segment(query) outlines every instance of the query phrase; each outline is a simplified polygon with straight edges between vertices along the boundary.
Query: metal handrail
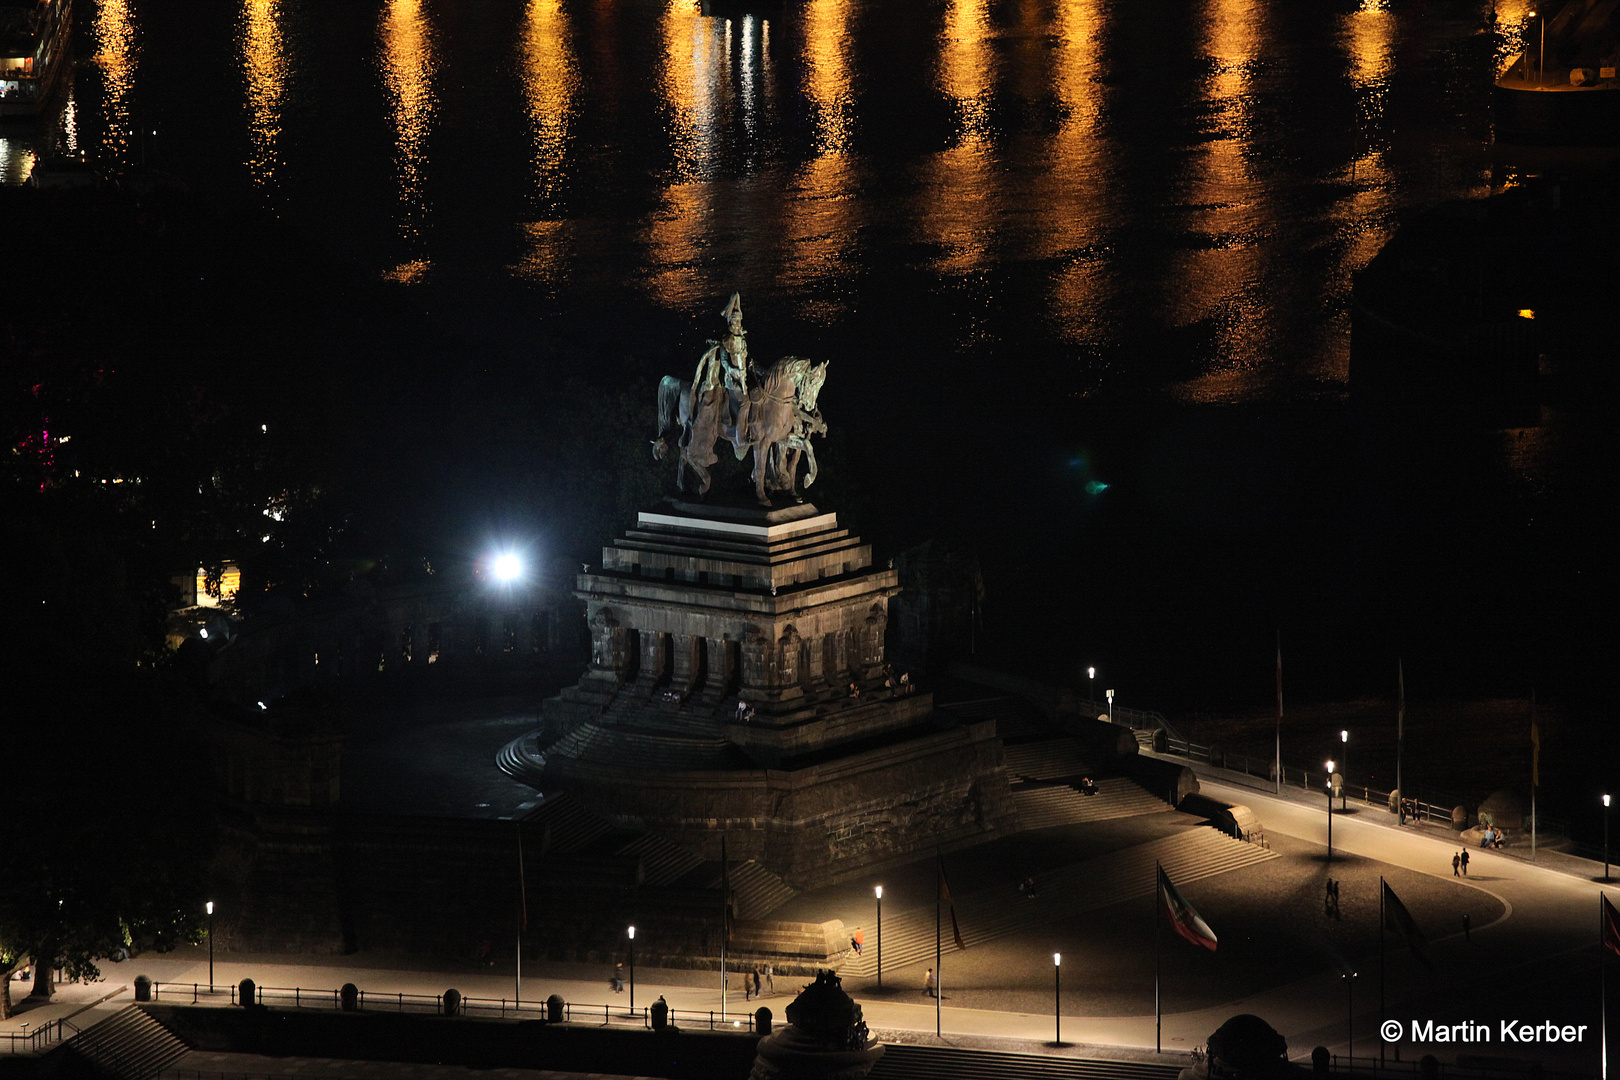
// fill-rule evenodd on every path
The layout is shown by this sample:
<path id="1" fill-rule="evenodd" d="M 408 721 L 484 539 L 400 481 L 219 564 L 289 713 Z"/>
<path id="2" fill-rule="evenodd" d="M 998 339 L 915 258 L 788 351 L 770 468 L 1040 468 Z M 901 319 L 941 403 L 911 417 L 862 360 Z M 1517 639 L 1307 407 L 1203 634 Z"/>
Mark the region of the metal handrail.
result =
<path id="1" fill-rule="evenodd" d="M 578 1022 L 622 1023 L 651 1027 L 650 1007 L 643 1006 L 632 1011 L 610 1003 L 563 1002 L 564 1022 L 577 1022 L 574 1013 L 579 1012 Z M 255 1004 L 266 1004 L 268 998 L 298 1008 L 341 1009 L 341 989 L 255 986 Z M 459 1013 L 492 1015 L 504 1018 L 543 1017 L 548 1015 L 548 999 L 510 999 L 461 996 Z M 359 989 L 357 997 L 359 1009 L 390 1009 L 397 1012 L 413 1011 L 436 1014 L 444 1012 L 444 995 L 369 992 Z M 754 1030 L 754 1012 L 746 1011 L 721 1017 L 718 1011 L 678 1010 L 670 1007 L 668 1017 L 670 1024 L 704 1025 L 710 1030 Z M 164 995 L 185 997 L 189 993 L 192 1003 L 204 1002 L 211 996 L 228 999 L 233 1006 L 238 1003 L 238 985 L 217 985 L 205 991 L 196 983 L 152 982 L 152 1000 L 157 1001 Z"/>
<path id="2" fill-rule="evenodd" d="M 43 1046 L 48 1046 L 69 1037 L 62 1032 L 64 1027 L 71 1030 L 75 1036 L 82 1030 L 65 1018 L 48 1020 L 28 1031 L 29 1022 L 25 1021 L 23 1030 L 0 1032 L 0 1037 L 7 1040 L 7 1052 L 15 1054 L 19 1052 L 17 1043 L 22 1042 L 27 1043 L 22 1052 L 36 1052 Z"/>
<path id="3" fill-rule="evenodd" d="M 1183 739 L 1172 737 L 1167 739 L 1165 753 L 1211 764 L 1215 766 L 1271 779 L 1274 762 L 1271 757 L 1257 758 L 1247 754 L 1219 751 L 1217 746 L 1199 744 Z M 1450 823 L 1453 806 L 1464 805 L 1463 799 L 1453 799 L 1449 793 L 1439 792 L 1451 805 L 1438 804 L 1418 799 L 1407 799 L 1418 810 L 1414 816 L 1426 821 Z M 1536 817 L 1539 833 L 1548 838 L 1567 838 L 1568 822 L 1538 812 Z M 1283 782 L 1291 785 L 1296 774 L 1303 790 L 1313 790 L 1312 775 L 1309 770 L 1285 764 L 1283 768 Z M 1387 807 L 1391 791 L 1360 785 L 1362 789 L 1361 802 L 1367 805 Z M 1351 799 L 1355 800 L 1354 785 L 1345 784 Z"/>

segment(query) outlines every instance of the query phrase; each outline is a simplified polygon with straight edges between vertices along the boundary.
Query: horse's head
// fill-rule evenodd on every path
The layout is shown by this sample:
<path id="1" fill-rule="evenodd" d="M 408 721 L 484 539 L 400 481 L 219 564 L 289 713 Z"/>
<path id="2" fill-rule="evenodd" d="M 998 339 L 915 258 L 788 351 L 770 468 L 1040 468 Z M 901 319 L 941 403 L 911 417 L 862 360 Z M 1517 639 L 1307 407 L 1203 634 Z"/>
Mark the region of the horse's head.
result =
<path id="1" fill-rule="evenodd" d="M 651 441 L 653 456 L 656 461 L 662 461 L 666 455 L 668 450 L 668 445 L 665 439 L 661 437 Z"/>
<path id="2" fill-rule="evenodd" d="M 808 364 L 803 368 L 798 377 L 797 396 L 801 407 L 808 411 L 814 411 L 817 407 L 817 398 L 825 380 L 830 361 L 825 360 L 818 363 Z"/>

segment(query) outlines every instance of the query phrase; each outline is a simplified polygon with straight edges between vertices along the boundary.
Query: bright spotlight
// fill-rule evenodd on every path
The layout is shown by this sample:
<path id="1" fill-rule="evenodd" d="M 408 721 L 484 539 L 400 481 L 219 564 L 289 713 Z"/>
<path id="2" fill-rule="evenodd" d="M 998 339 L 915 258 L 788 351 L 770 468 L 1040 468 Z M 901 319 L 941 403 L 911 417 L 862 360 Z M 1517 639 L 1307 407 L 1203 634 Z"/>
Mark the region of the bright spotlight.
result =
<path id="1" fill-rule="evenodd" d="M 506 582 L 514 581 L 521 576 L 523 568 L 521 560 L 515 554 L 508 552 L 496 556 L 491 565 L 492 573 L 497 581 Z"/>

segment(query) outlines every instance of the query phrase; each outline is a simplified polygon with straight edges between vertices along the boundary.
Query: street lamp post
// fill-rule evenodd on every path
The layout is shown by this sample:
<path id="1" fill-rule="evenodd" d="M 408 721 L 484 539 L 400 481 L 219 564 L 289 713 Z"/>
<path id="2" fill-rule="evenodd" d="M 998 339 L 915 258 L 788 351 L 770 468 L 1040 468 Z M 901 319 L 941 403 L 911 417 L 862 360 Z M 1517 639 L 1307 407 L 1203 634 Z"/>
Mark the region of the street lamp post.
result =
<path id="1" fill-rule="evenodd" d="M 212 995 L 214 988 L 214 957 L 213 924 L 214 902 L 207 901 L 205 907 L 208 920 L 209 956 L 210 992 Z"/>
<path id="2" fill-rule="evenodd" d="M 627 930 L 630 947 L 629 951 L 630 977 L 630 993 L 629 1006 L 631 1015 L 634 1016 L 635 971 L 635 951 L 634 942 L 636 931 L 635 925 L 630 925 Z"/>
<path id="3" fill-rule="evenodd" d="M 1604 794 L 1601 799 L 1605 809 L 1604 818 L 1604 880 L 1608 881 L 1610 877 L 1609 823 L 1609 809 L 1611 802 L 1611 794 Z"/>
<path id="4" fill-rule="evenodd" d="M 1331 865 L 1332 857 L 1332 778 L 1334 773 L 1335 763 L 1331 760 L 1326 762 L 1327 780 L 1326 788 L 1327 794 L 1327 861 Z"/>
<path id="5" fill-rule="evenodd" d="M 1096 699 L 1095 696 L 1095 678 L 1096 670 L 1094 666 L 1088 666 L 1087 671 L 1089 683 L 1088 686 L 1088 701 L 1094 703 Z"/>
<path id="6" fill-rule="evenodd" d="M 1054 952 L 1053 956 L 1055 981 L 1054 1012 L 1055 1037 L 1054 1044 L 1061 1045 L 1061 1010 L 1060 1006 L 1061 992 L 1061 953 Z"/>
<path id="7" fill-rule="evenodd" d="M 1347 993 L 1347 1068 L 1353 1068 L 1353 980 L 1359 975 L 1355 970 L 1342 975 L 1346 985 Z"/>
<path id="8" fill-rule="evenodd" d="M 1540 53 L 1538 63 L 1538 87 L 1545 87 L 1545 38 L 1546 18 L 1542 17 L 1540 21 Z"/>
<path id="9" fill-rule="evenodd" d="M 1341 772 L 1345 778 L 1341 786 L 1342 795 L 1341 808 L 1347 810 L 1348 793 L 1347 768 L 1347 754 L 1348 730 L 1341 730 L 1342 755 L 1341 760 Z"/>
<path id="10" fill-rule="evenodd" d="M 1108 717 L 1110 723 L 1114 722 L 1114 702 L 1115 690 L 1106 688 L 1105 693 L 1108 705 Z"/>
<path id="11" fill-rule="evenodd" d="M 882 957 L 882 928 L 881 903 L 883 896 L 883 886 L 878 884 L 875 888 L 875 893 L 877 912 L 877 988 L 881 991 Z"/>

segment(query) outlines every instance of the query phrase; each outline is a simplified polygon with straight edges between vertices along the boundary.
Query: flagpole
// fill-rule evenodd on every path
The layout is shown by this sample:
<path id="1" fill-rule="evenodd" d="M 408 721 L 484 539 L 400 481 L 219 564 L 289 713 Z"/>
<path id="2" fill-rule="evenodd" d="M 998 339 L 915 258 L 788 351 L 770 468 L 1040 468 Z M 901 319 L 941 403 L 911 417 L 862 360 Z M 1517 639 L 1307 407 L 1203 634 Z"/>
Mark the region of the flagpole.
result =
<path id="1" fill-rule="evenodd" d="M 1397 765 L 1396 786 L 1398 799 L 1403 803 L 1406 795 L 1402 775 L 1402 764 L 1404 740 L 1404 679 L 1403 662 L 1398 658 L 1398 696 L 1397 719 Z"/>
<path id="2" fill-rule="evenodd" d="M 1532 861 L 1536 861 L 1538 823 L 1536 819 L 1536 790 L 1539 780 L 1539 735 L 1535 715 L 1535 692 L 1532 687 L 1530 704 L 1532 740 L 1532 787 L 1531 808 L 1532 830 Z"/>
<path id="3" fill-rule="evenodd" d="M 517 937 L 517 985 L 514 990 L 515 997 L 512 1006 L 515 1010 L 523 1004 L 523 925 L 528 922 L 528 882 L 523 881 L 523 827 L 521 823 L 517 830 L 517 884 L 518 906 Z"/>
<path id="4" fill-rule="evenodd" d="M 1155 985 L 1155 1023 L 1156 1053 L 1162 1053 L 1162 1021 L 1160 979 L 1160 929 L 1159 908 L 1162 902 L 1162 862 L 1156 862 L 1156 878 L 1154 888 L 1154 963 Z"/>
<path id="5" fill-rule="evenodd" d="M 936 1037 L 941 1036 L 942 1020 L 941 1006 L 942 996 L 942 946 L 941 942 L 942 888 L 936 885 L 936 959 L 934 988 L 936 1004 Z M 936 848 L 936 861 L 942 868 L 942 861 Z"/>
<path id="6" fill-rule="evenodd" d="M 1381 875 L 1380 882 L 1380 911 L 1379 924 L 1380 928 L 1379 965 L 1379 999 L 1380 1027 L 1381 1031 L 1385 1018 L 1385 905 L 1384 898 L 1385 880 Z M 1383 1063 L 1385 1050 L 1385 1041 L 1381 1038 L 1379 1044 L 1378 1063 Z"/>
<path id="7" fill-rule="evenodd" d="M 726 1020 L 727 958 L 731 913 L 731 903 L 729 881 L 729 861 L 727 856 L 725 838 L 723 834 L 722 839 L 722 933 L 720 978 L 720 1013 L 722 1022 Z"/>
<path id="8" fill-rule="evenodd" d="M 1607 986 L 1607 964 L 1604 934 L 1605 926 L 1604 896 L 1600 888 L 1599 921 L 1600 1002 L 1601 1018 L 1601 1034 L 1600 1047 L 1602 1080 L 1608 1080 L 1607 1026 L 1606 990 Z"/>
<path id="9" fill-rule="evenodd" d="M 1282 784 L 1282 770 L 1280 754 L 1280 733 L 1283 716 L 1282 675 L 1282 664 L 1280 650 L 1280 629 L 1277 630 L 1277 640 L 1276 686 L 1277 700 L 1275 767 L 1276 794 L 1280 796 Z"/>

